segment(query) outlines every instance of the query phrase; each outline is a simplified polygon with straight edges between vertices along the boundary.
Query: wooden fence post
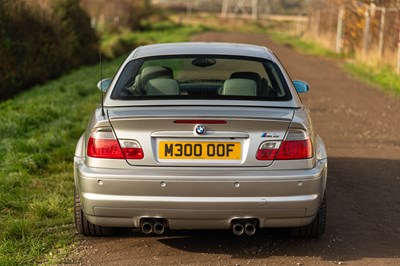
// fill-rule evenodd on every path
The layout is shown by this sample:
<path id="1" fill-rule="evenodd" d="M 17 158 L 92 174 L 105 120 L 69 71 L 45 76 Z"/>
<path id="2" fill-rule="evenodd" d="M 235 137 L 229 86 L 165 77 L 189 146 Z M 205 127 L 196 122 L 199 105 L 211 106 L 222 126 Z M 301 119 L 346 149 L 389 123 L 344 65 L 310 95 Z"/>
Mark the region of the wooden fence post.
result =
<path id="1" fill-rule="evenodd" d="M 364 28 L 363 45 L 363 54 L 365 58 L 367 53 L 368 52 L 369 44 L 369 35 L 371 18 L 370 11 L 370 7 L 369 5 L 366 9 L 365 14 L 365 24 Z"/>
<path id="2" fill-rule="evenodd" d="M 398 35 L 398 49 L 397 64 L 397 73 L 400 74 L 400 27 L 398 30 L 399 37 Z"/>
<path id="3" fill-rule="evenodd" d="M 320 23 L 321 11 L 319 8 L 316 13 L 315 29 L 315 36 L 319 37 L 320 29 Z"/>
<path id="4" fill-rule="evenodd" d="M 337 26 L 336 45 L 336 51 L 337 53 L 341 53 L 343 51 L 344 41 L 344 25 L 345 11 L 345 7 L 343 6 L 342 5 L 339 9 Z"/>
<path id="5" fill-rule="evenodd" d="M 302 35 L 301 14 L 299 10 L 297 14 L 296 29 L 296 35 L 297 37 L 301 37 Z"/>
<path id="6" fill-rule="evenodd" d="M 193 4 L 192 0 L 191 2 L 187 3 L 186 10 L 187 8 L 186 12 L 186 16 L 189 21 L 191 19 Z"/>
<path id="7" fill-rule="evenodd" d="M 258 18 L 258 0 L 252 0 L 252 19 L 257 20 Z"/>
<path id="8" fill-rule="evenodd" d="M 228 13 L 229 0 L 223 0 L 222 4 L 221 17 L 226 18 Z"/>
<path id="9" fill-rule="evenodd" d="M 384 34 L 385 24 L 386 8 L 384 7 L 382 7 L 381 12 L 380 28 L 379 35 L 379 55 L 381 59 L 383 58 L 384 46 Z"/>

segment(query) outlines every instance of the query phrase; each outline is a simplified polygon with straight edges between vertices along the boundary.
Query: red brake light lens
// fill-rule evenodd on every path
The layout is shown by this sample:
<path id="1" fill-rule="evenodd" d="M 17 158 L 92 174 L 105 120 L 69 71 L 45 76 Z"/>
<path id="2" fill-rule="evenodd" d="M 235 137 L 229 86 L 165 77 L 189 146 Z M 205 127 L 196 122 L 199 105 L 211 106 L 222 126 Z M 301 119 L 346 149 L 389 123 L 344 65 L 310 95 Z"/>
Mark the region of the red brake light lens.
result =
<path id="1" fill-rule="evenodd" d="M 132 159 L 136 160 L 143 159 L 144 157 L 144 155 L 143 150 L 138 142 L 133 140 L 122 140 L 120 142 L 122 149 L 123 154 L 124 154 L 126 159 Z"/>
<path id="2" fill-rule="evenodd" d="M 312 157 L 312 150 L 311 141 L 308 139 L 304 140 L 292 140 L 290 141 L 286 140 L 282 142 L 278 153 L 275 159 L 278 160 L 286 160 L 303 159 L 307 159 Z"/>
<path id="3" fill-rule="evenodd" d="M 95 138 L 91 136 L 89 139 L 87 150 L 87 155 L 90 157 L 99 158 L 120 159 L 124 159 L 124 157 L 121 149 L 117 140 L 115 139 L 103 139 Z"/>
<path id="4" fill-rule="evenodd" d="M 303 130 L 297 129 L 290 129 L 287 135 L 284 140 L 280 141 L 267 141 L 261 144 L 257 152 L 256 157 L 257 160 L 286 160 L 307 159 L 312 158 L 313 154 L 312 144 L 310 139 L 308 133 Z"/>
<path id="5" fill-rule="evenodd" d="M 278 151 L 279 146 L 279 142 L 264 142 L 259 148 L 256 155 L 256 159 L 259 160 L 274 160 L 275 157 Z"/>
<path id="6" fill-rule="evenodd" d="M 117 159 L 143 159 L 144 155 L 143 151 L 140 145 L 137 141 L 130 140 L 126 140 L 119 142 L 115 136 L 111 128 L 102 128 L 94 131 L 91 135 L 88 142 L 87 151 L 87 156 L 96 158 Z"/>

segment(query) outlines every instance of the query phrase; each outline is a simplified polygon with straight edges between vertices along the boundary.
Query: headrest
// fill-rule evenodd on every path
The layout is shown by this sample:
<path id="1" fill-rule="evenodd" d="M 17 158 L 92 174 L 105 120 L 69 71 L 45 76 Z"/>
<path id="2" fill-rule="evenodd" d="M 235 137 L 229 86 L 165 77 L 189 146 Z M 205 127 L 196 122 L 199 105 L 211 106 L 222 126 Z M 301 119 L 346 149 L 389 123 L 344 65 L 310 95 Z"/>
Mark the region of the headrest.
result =
<path id="1" fill-rule="evenodd" d="M 146 91 L 146 95 L 150 95 L 154 96 L 159 95 L 178 95 L 180 94 L 180 90 L 178 82 L 176 80 L 167 78 L 155 78 L 157 79 L 153 79 L 149 80 L 147 84 L 145 89 Z"/>
<path id="2" fill-rule="evenodd" d="M 173 74 L 171 69 L 166 67 L 158 66 L 147 66 L 149 67 L 145 67 L 141 72 L 141 85 L 145 88 L 148 81 L 152 79 L 159 78 L 173 78 Z"/>
<path id="3" fill-rule="evenodd" d="M 248 96 L 256 96 L 257 94 L 257 86 L 255 81 L 250 79 L 234 78 L 236 79 L 229 79 L 224 82 L 223 88 L 221 94 L 224 95 Z"/>

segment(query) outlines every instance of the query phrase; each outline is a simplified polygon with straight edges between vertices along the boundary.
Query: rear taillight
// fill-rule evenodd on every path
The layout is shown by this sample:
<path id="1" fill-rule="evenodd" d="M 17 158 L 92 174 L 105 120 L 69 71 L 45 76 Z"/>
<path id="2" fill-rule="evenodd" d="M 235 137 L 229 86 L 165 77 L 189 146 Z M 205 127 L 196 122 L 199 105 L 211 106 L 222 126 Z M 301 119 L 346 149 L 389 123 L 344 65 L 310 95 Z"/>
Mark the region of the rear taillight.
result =
<path id="1" fill-rule="evenodd" d="M 282 143 L 278 153 L 275 159 L 276 160 L 284 160 L 303 159 L 307 159 L 312 157 L 312 153 L 311 142 L 308 138 L 307 140 L 296 140 L 290 141 L 284 140 Z"/>
<path id="2" fill-rule="evenodd" d="M 257 160 L 274 160 L 275 157 L 278 151 L 280 144 L 280 142 L 276 141 L 272 141 L 268 142 L 265 142 L 261 144 L 257 152 L 256 157 Z"/>
<path id="3" fill-rule="evenodd" d="M 111 128 L 101 128 L 95 130 L 91 135 L 88 142 L 87 151 L 87 155 L 90 157 L 100 158 L 119 159 L 125 159 L 119 144 Z"/>
<path id="4" fill-rule="evenodd" d="M 123 154 L 124 154 L 126 159 L 135 159 L 133 160 L 143 159 L 144 157 L 144 155 L 143 150 L 138 142 L 133 140 L 120 140 L 120 142 Z"/>
<path id="5" fill-rule="evenodd" d="M 306 131 L 299 129 L 289 129 L 289 130 L 285 138 L 281 144 L 275 160 L 286 160 L 303 159 L 307 159 L 313 157 L 312 145 L 308 134 Z"/>
<path id="6" fill-rule="evenodd" d="M 313 157 L 312 145 L 311 141 L 308 135 L 305 131 L 298 129 L 290 129 L 284 140 L 280 142 L 278 141 L 268 141 L 261 144 L 257 152 L 256 157 L 257 160 L 284 160 L 307 159 Z"/>
<path id="7" fill-rule="evenodd" d="M 88 142 L 87 151 L 87 156 L 96 158 L 117 159 L 142 159 L 144 156 L 143 151 L 140 145 L 137 141 L 129 140 L 124 140 L 120 143 L 115 136 L 111 128 L 101 128 L 94 130 L 91 135 Z"/>

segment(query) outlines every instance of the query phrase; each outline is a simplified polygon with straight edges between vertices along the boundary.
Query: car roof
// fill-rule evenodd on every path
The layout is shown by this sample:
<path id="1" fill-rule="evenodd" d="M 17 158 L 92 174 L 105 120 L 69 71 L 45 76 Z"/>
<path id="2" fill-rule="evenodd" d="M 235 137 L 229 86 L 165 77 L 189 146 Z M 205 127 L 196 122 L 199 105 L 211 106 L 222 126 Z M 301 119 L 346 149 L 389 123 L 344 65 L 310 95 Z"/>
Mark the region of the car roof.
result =
<path id="1" fill-rule="evenodd" d="M 232 43 L 210 42 L 184 42 L 180 43 L 173 43 L 157 44 L 142 46 L 138 48 L 131 54 L 129 59 L 158 56 L 173 55 L 203 55 L 201 54 L 210 55 L 229 55 L 253 57 L 274 60 L 271 51 L 264 47 L 255 45 Z"/>

